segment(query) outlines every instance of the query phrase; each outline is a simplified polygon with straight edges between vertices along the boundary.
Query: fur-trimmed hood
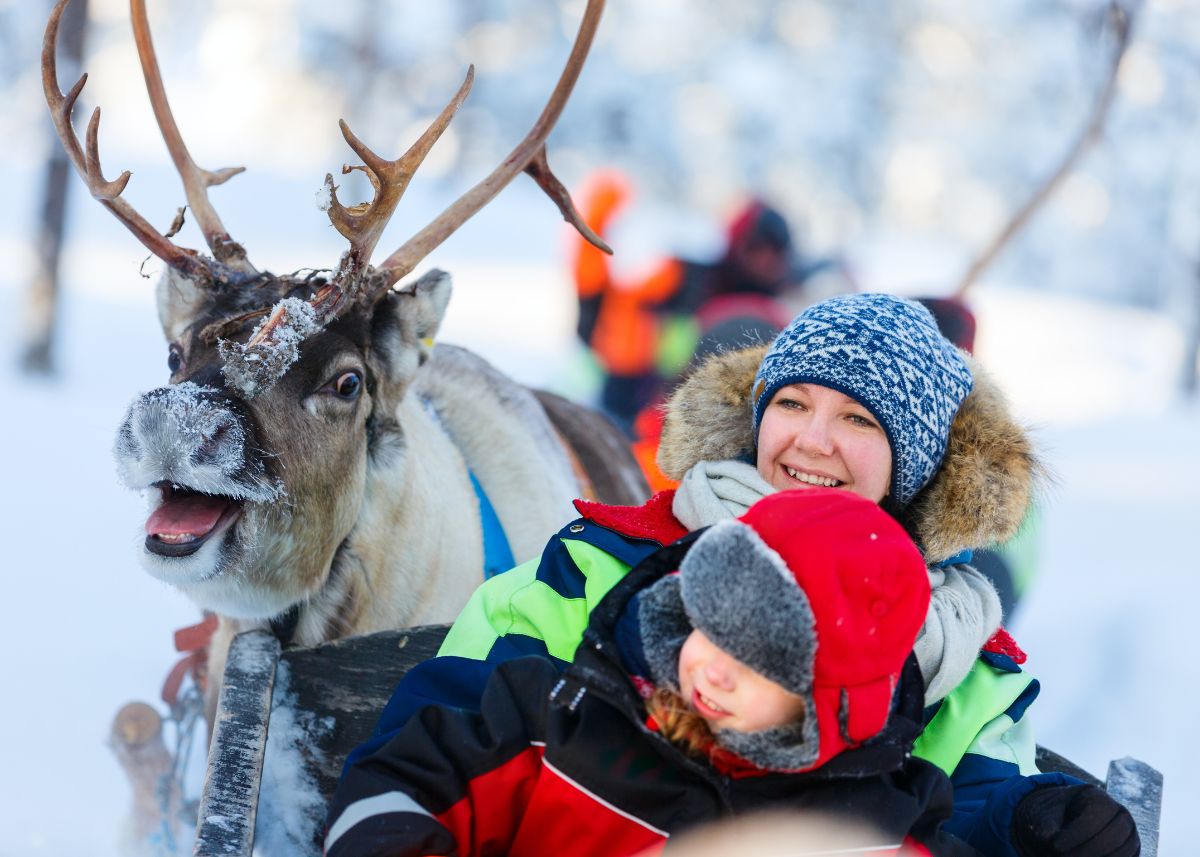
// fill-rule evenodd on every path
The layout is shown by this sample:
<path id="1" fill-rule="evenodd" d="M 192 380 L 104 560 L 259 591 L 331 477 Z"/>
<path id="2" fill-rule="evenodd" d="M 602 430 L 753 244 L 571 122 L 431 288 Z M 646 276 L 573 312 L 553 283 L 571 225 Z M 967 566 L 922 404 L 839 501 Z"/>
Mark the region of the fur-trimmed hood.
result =
<path id="1" fill-rule="evenodd" d="M 974 385 L 954 419 L 942 466 L 907 508 L 907 522 L 931 566 L 964 551 L 999 543 L 1015 535 L 1044 473 L 1025 430 L 1014 420 L 1002 392 L 974 360 L 964 354 L 974 376 Z M 768 349 L 767 345 L 713 355 L 693 372 L 673 393 L 665 407 L 665 419 L 658 454 L 658 465 L 666 476 L 679 480 L 698 461 L 737 458 L 753 453 L 751 391 L 756 371 Z"/>

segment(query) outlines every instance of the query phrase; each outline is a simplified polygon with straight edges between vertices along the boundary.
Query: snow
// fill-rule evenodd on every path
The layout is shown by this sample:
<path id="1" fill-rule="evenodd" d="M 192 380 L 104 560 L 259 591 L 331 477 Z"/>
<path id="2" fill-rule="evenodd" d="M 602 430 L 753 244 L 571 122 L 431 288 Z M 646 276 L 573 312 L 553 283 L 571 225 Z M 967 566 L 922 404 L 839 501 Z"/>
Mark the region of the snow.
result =
<path id="1" fill-rule="evenodd" d="M 305 766 L 306 758 L 316 753 L 317 741 L 332 732 L 333 717 L 315 717 L 312 712 L 297 711 L 287 669 L 285 664 L 277 674 L 258 815 L 254 840 L 265 855 L 304 854 L 308 843 L 312 842 L 324 821 L 324 805 L 315 779 Z"/>
<path id="2" fill-rule="evenodd" d="M 281 378 L 299 357 L 299 347 L 305 338 L 319 331 L 321 327 L 311 303 L 291 296 L 278 302 L 250 334 L 249 341 L 253 341 L 268 323 L 275 324 L 268 340 L 249 347 L 245 343 L 223 340 L 218 341 L 218 351 L 224 362 L 222 373 L 227 383 L 249 399 L 267 391 Z"/>
<path id="3" fill-rule="evenodd" d="M 1200 835 L 1200 754 L 1191 738 L 1200 675 L 1187 648 L 1200 591 L 1195 532 L 1200 524 L 1200 407 L 1178 402 L 1180 303 L 1172 316 L 1060 293 L 1140 294 L 1144 303 L 1194 287 L 1195 211 L 1198 165 L 1191 139 L 1192 66 L 1168 50 L 1162 31 L 1200 20 L 1177 2 L 1149 4 L 1144 49 L 1169 78 L 1162 100 L 1126 101 L 1076 187 L 1038 217 L 997 270 L 1041 289 L 985 288 L 977 293 L 980 356 L 1030 423 L 1058 481 L 1044 501 L 1039 534 L 1039 572 L 1011 626 L 1044 690 L 1031 712 L 1039 741 L 1102 776 L 1110 759 L 1136 755 L 1165 773 L 1162 854 L 1187 854 Z M 709 252 L 720 239 L 712 215 L 748 185 L 779 188 L 817 247 L 849 245 L 860 282 L 911 293 L 914 283 L 948 283 L 1005 210 L 1053 160 L 1091 87 L 1079 57 L 1093 49 L 1072 35 L 1065 50 L 1046 49 L 1065 12 L 1031 17 L 1029 4 L 924 4 L 970 32 L 995 35 L 977 54 L 977 78 L 949 77 L 934 87 L 911 59 L 888 52 L 903 14 L 879 17 L 868 7 L 794 3 L 795 45 L 722 51 L 730 32 L 703 32 L 698 14 L 664 46 L 659 4 L 613 3 L 599 35 L 598 67 L 590 65 L 551 145 L 550 157 L 570 186 L 604 154 L 638 170 L 642 197 L 613 233 L 618 268 L 630 270 L 666 249 Z M 0 375 L 4 572 L 7 614 L 0 626 L 0 736 L 0 855 L 113 854 L 130 795 L 106 742 L 111 717 L 130 699 L 154 700 L 175 655 L 171 632 L 198 620 L 197 608 L 140 568 L 144 500 L 120 484 L 111 456 L 114 436 L 132 396 L 165 383 L 167 348 L 158 330 L 151 281 L 138 275 L 147 252 L 72 179 L 59 380 L 31 381 L 12 369 Z M 328 203 L 319 179 L 346 151 L 334 125 L 347 84 L 298 77 L 285 41 L 302 40 L 311 52 L 337 43 L 299 32 L 292 3 L 272 2 L 269 46 L 255 42 L 231 61 L 220 33 L 196 33 L 197 3 L 182 4 L 172 37 L 154 20 L 171 64 L 199 56 L 208 69 L 166 68 L 174 106 L 196 157 L 204 163 L 246 162 L 251 170 L 210 193 L 227 224 L 260 267 L 332 266 L 345 247 L 318 207 Z M 584 395 L 556 211 L 521 177 L 424 264 L 452 272 L 456 286 L 439 339 L 469 346 L 521 380 Z M 106 28 L 96 42 L 85 99 L 105 106 L 101 143 L 108 171 L 135 170 L 127 196 L 155 223 L 168 222 L 182 195 L 144 102 L 123 3 L 93 3 Z M 0 171 L 13 203 L 0 211 L 0 338 L 10 362 L 20 323 L 20 293 L 32 265 L 31 237 L 45 121 L 31 53 L 11 94 Z M 507 80 L 485 67 L 465 112 L 459 190 L 491 168 L 489 138 L 503 155 L 543 98 L 546 76 L 518 62 Z M 432 106 L 457 84 L 461 56 L 443 49 L 458 25 L 448 4 L 409 3 L 424 10 L 421 27 L 389 22 L 386 37 L 421 51 Z M 445 207 L 450 189 L 417 179 L 379 245 L 392 248 Z M 396 78 L 381 74 L 374 90 L 345 115 L 378 117 L 371 139 L 399 136 L 387 123 L 412 124 L 414 104 L 396 104 Z M 1071 214 L 1099 212 L 1094 177 L 1107 182 L 1110 217 L 1101 228 L 1069 223 Z M 697 127 L 695 106 L 720 102 L 727 128 Z M 643 64 L 691 42 L 707 48 L 664 69 Z M 303 0 L 302 14 L 342 21 L 323 4 Z M 560 51 L 522 57 L 542 68 L 561 62 Z M 41 11 L 19 42 L 40 45 Z M 938 32 L 922 29 L 913 44 L 934 46 Z M 200 245 L 191 221 L 178 241 Z M 1033 100 L 1036 81 L 1060 83 Z M 634 50 L 650 35 L 658 53 Z M 733 145 L 755 157 L 732 163 Z M 0 2 L 0 16 L 26 6 Z M 623 70 L 621 56 L 644 67 Z"/>

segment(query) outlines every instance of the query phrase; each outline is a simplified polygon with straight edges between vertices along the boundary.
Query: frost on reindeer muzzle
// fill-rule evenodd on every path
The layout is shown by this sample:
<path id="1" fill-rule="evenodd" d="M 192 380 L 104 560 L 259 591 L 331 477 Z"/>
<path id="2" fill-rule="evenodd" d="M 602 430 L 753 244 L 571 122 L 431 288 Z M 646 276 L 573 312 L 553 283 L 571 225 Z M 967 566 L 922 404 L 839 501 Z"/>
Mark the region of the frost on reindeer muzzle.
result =
<path id="1" fill-rule="evenodd" d="M 157 502 L 146 522 L 146 550 L 163 557 L 191 556 L 210 540 L 227 531 L 238 520 L 245 502 L 274 502 L 283 495 L 282 487 L 268 475 L 262 456 L 252 441 L 252 433 L 231 399 L 216 389 L 185 383 L 156 389 L 140 396 L 131 405 L 119 429 L 114 448 L 119 474 L 127 485 L 136 490 L 158 489 Z"/>

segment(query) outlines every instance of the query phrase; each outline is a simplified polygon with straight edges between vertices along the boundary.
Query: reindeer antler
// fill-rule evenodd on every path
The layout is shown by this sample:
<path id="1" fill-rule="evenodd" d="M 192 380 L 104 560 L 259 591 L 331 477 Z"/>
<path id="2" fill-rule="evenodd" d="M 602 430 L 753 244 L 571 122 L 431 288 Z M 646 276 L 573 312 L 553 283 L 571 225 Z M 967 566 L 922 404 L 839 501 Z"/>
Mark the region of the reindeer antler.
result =
<path id="1" fill-rule="evenodd" d="M 575 209 L 564 186 L 551 172 L 546 158 L 545 142 L 564 108 L 588 53 L 604 7 L 604 0 L 589 0 L 573 47 L 563 72 L 543 111 L 529 133 L 492 173 L 468 191 L 379 265 L 383 277 L 372 297 L 379 297 L 489 202 L 521 171 L 528 172 L 557 205 L 564 218 L 591 243 L 608 253 L 612 252 L 606 243 L 588 227 Z"/>
<path id="2" fill-rule="evenodd" d="M 528 134 L 490 175 L 473 187 L 396 251 L 374 271 L 369 270 L 369 256 L 419 164 L 442 133 L 465 98 L 473 79 L 473 67 L 455 96 L 416 143 L 398 161 L 385 161 L 363 144 L 342 120 L 340 124 L 348 144 L 365 162 L 364 168 L 376 193 L 366 207 L 345 208 L 337 200 L 331 175 L 325 178 L 330 197 L 329 220 L 352 243 L 329 282 L 323 285 L 307 303 L 291 298 L 278 303 L 245 344 L 222 343 L 226 380 L 236 377 L 243 392 L 250 396 L 269 387 L 295 358 L 296 340 L 322 328 L 357 301 L 374 302 L 495 196 L 521 171 L 529 173 L 557 206 L 565 219 L 593 244 L 608 253 L 613 251 L 586 225 L 574 207 L 567 190 L 549 169 L 544 144 L 565 106 L 588 53 L 604 7 L 604 0 L 588 0 L 576 39 L 564 69 L 544 109 Z M 287 356 L 275 360 L 276 349 Z"/>
<path id="3" fill-rule="evenodd" d="M 130 0 L 131 16 L 136 45 L 153 111 L 173 161 L 182 179 L 188 203 L 215 259 L 232 268 L 248 274 L 257 273 L 248 263 L 244 248 L 232 240 L 208 198 L 207 188 L 221 184 L 242 171 L 244 167 L 227 168 L 214 172 L 200 168 L 192 159 L 182 138 L 167 99 L 151 37 L 144 0 Z"/>
<path id="4" fill-rule="evenodd" d="M 555 203 L 563 215 L 588 241 L 610 254 L 610 247 L 588 227 L 575 209 L 566 189 L 551 171 L 546 157 L 545 141 L 564 108 L 590 48 L 604 5 L 604 0 L 589 0 L 571 53 L 553 93 L 530 132 L 490 175 L 467 192 L 381 264 L 366 291 L 367 299 L 376 300 L 502 190 L 521 170 L 529 173 Z M 338 203 L 331 175 L 325 178 L 331 197 L 330 219 L 339 232 L 351 241 L 351 248 L 332 279 L 346 292 L 345 297 L 357 296 L 370 254 L 416 169 L 450 122 L 469 91 L 473 78 L 473 66 L 460 90 L 420 139 L 397 161 L 384 161 L 353 135 L 344 121 L 339 124 L 349 145 L 362 159 L 376 194 L 364 212 L 350 212 Z M 350 303 L 339 298 L 335 303 L 340 307 Z"/>
<path id="5" fill-rule="evenodd" d="M 355 273 L 365 270 L 375 246 L 413 176 L 433 146 L 445 130 L 470 91 L 474 76 L 474 67 L 470 66 L 460 89 L 430 126 L 402 157 L 391 161 L 382 158 L 366 146 L 351 130 L 345 120 L 339 120 L 339 126 L 349 146 L 365 162 L 363 167 L 343 167 L 344 174 L 359 168 L 366 173 L 374 189 L 373 199 L 363 211 L 353 211 L 342 206 L 336 195 L 337 187 L 328 173 L 324 184 L 330 196 L 329 219 L 336 229 L 352 243 L 346 263 Z"/>
<path id="6" fill-rule="evenodd" d="M 87 80 L 86 72 L 65 95 L 61 90 L 57 77 L 56 44 L 61 17 L 70 0 L 59 0 L 52 12 L 44 36 L 41 64 L 44 93 L 59 138 L 76 170 L 87 186 L 93 197 L 109 210 L 155 255 L 172 267 L 190 276 L 208 276 L 209 266 L 192 251 L 176 246 L 120 197 L 132 174 L 126 170 L 114 181 L 104 180 L 98 154 L 98 129 L 101 111 L 97 106 L 90 119 L 87 131 L 87 149 L 85 153 L 74 131 L 71 115 L 75 104 Z"/>

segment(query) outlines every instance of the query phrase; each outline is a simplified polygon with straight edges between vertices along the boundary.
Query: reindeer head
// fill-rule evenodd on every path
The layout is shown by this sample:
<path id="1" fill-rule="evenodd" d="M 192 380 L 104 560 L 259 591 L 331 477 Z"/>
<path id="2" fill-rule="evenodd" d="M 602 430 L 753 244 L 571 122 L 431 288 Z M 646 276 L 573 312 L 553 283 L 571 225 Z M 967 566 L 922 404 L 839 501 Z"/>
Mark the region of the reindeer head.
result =
<path id="1" fill-rule="evenodd" d="M 158 287 L 159 315 L 168 344 L 170 384 L 136 398 L 119 429 L 115 449 L 120 474 L 131 487 L 146 490 L 152 499 L 143 556 L 151 573 L 183 590 L 198 603 L 231 616 L 273 616 L 322 587 L 337 549 L 351 532 L 369 488 L 368 471 L 382 461 L 389 462 L 391 478 L 403 477 L 404 432 L 396 410 L 427 357 L 450 295 L 449 277 L 437 270 L 399 289 L 394 285 L 523 170 L 531 175 L 556 203 L 566 219 L 594 241 L 546 161 L 545 142 L 580 71 L 603 7 L 603 0 L 589 0 L 574 48 L 554 91 L 532 130 L 498 168 L 377 266 L 369 261 L 383 230 L 418 166 L 449 123 L 471 87 L 473 68 L 449 104 L 406 154 L 391 162 L 374 153 L 341 121 L 342 134 L 364 165 L 342 168 L 364 170 L 375 190 L 370 203 L 348 207 L 339 202 L 333 178 L 326 176 L 328 218 L 351 245 L 334 269 L 282 276 L 256 271 L 208 202 L 207 189 L 242 171 L 240 167 L 211 172 L 195 165 L 183 142 L 166 99 L 149 32 L 144 0 L 131 0 L 132 25 L 153 109 L 212 257 L 178 246 L 148 223 L 121 196 L 131 174 L 109 181 L 102 176 L 98 151 L 99 107 L 89 121 L 84 149 L 74 131 L 70 115 L 87 75 L 64 94 L 57 81 L 55 46 L 59 22 L 69 0 L 59 0 L 47 24 L 42 59 L 44 89 L 60 139 L 92 194 L 169 266 Z"/>

